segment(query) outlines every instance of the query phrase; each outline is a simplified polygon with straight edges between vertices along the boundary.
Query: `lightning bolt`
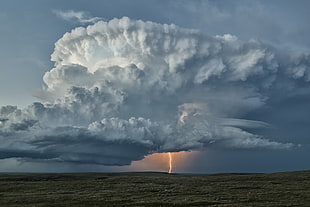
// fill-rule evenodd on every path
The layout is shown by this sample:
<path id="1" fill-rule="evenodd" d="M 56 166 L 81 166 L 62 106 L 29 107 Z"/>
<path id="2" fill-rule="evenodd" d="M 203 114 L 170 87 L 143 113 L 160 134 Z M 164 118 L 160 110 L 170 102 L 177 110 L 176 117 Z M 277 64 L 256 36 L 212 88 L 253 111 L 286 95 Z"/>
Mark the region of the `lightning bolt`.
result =
<path id="1" fill-rule="evenodd" d="M 172 161 L 172 156 L 171 152 L 168 152 L 169 158 L 169 168 L 168 172 L 169 174 L 172 173 L 172 163 L 173 159 Z"/>

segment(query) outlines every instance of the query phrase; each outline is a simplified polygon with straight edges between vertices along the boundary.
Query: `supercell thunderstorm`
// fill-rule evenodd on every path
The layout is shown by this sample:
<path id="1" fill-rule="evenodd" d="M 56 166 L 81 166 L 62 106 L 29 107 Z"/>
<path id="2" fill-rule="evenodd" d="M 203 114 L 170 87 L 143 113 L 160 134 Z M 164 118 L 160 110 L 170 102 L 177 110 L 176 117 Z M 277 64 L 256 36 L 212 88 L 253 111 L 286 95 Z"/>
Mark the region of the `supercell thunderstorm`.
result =
<path id="1" fill-rule="evenodd" d="M 44 74 L 45 88 L 40 91 L 39 96 L 41 102 L 34 103 L 23 109 L 12 106 L 3 106 L 0 110 L 0 159 L 17 158 L 111 165 L 126 165 L 151 153 L 201 149 L 205 147 L 236 148 L 254 149 L 259 148 L 286 149 L 292 147 L 296 144 L 276 141 L 272 141 L 272 137 L 266 137 L 252 133 L 247 129 L 271 127 L 266 123 L 255 120 L 248 120 L 243 118 L 247 113 L 265 106 L 270 99 L 280 99 L 299 87 L 297 80 L 307 84 L 310 79 L 310 54 L 292 55 L 282 52 L 256 40 L 242 41 L 233 35 L 209 36 L 194 30 L 184 29 L 174 25 L 159 24 L 151 22 L 137 21 L 124 17 L 107 22 L 101 21 L 87 27 L 79 27 L 66 34 L 55 43 L 55 49 L 50 59 L 55 62 L 54 68 Z M 287 94 L 276 92 L 286 90 Z"/>

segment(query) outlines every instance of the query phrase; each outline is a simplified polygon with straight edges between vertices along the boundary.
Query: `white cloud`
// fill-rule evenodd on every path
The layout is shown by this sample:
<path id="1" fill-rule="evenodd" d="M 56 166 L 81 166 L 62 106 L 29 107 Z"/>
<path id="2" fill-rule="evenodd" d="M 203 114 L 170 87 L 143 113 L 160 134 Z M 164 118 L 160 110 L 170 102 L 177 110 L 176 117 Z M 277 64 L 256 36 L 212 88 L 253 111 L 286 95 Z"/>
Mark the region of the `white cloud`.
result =
<path id="1" fill-rule="evenodd" d="M 79 11 L 69 10 L 65 11 L 59 10 L 53 10 L 53 11 L 57 16 L 58 17 L 66 21 L 72 22 L 76 22 L 82 24 L 88 24 L 95 23 L 101 20 L 103 20 L 103 18 L 97 17 L 93 17 L 91 16 L 87 13 L 83 11 Z"/>
<path id="2" fill-rule="evenodd" d="M 287 149 L 295 144 L 277 142 L 250 132 L 248 129 L 269 127 L 267 123 L 242 119 L 243 115 L 265 105 L 265 101 L 274 97 L 270 94 L 277 93 L 275 85 L 284 78 L 290 82 L 307 75 L 309 72 L 295 73 L 301 64 L 308 65 L 307 58 L 283 58 L 277 50 L 257 41 L 244 42 L 230 35 L 211 37 L 194 30 L 183 29 L 173 25 L 164 25 L 151 22 L 135 21 L 125 17 L 107 22 L 100 21 L 86 28 L 79 27 L 66 34 L 56 42 L 54 51 L 51 57 L 56 66 L 45 74 L 43 79 L 47 86 L 41 93 L 42 103 L 35 103 L 24 109 L 9 106 L 0 108 L 0 140 L 2 144 L 0 151 L 0 158 L 23 157 L 67 162 L 96 163 L 108 165 L 125 165 L 150 153 L 198 149 L 204 147 L 241 148 L 251 149 L 258 148 Z M 305 85 L 309 80 L 305 78 Z M 286 85 L 279 89 L 284 90 Z"/>

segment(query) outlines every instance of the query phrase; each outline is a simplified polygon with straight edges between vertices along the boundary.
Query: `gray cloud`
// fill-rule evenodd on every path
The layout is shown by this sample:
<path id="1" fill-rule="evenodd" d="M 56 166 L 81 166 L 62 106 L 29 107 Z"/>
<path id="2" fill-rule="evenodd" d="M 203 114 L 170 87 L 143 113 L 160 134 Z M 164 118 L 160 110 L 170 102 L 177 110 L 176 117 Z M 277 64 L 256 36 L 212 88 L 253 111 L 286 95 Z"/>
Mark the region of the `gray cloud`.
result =
<path id="1" fill-rule="evenodd" d="M 23 109 L 12 106 L 5 106 L 0 109 L 0 139 L 3 144 L 0 150 L 1 159 L 14 157 L 51 160 L 61 162 L 94 163 L 109 165 L 125 165 L 134 160 L 139 160 L 149 153 L 199 149 L 206 147 L 248 149 L 264 148 L 279 149 L 288 149 L 297 145 L 290 143 L 285 143 L 253 133 L 251 129 L 267 128 L 272 126 L 260 121 L 244 119 L 246 114 L 266 106 L 273 99 L 285 99 L 291 94 L 300 93 L 309 82 L 309 54 L 292 55 L 278 50 L 256 40 L 242 41 L 232 35 L 208 36 L 196 30 L 183 29 L 174 25 L 164 25 L 151 22 L 135 21 L 125 17 L 107 22 L 100 21 L 86 28 L 79 27 L 66 34 L 56 42 L 54 51 L 51 58 L 56 65 L 42 77 L 47 87 L 39 93 L 43 103 L 35 103 Z M 289 93 L 281 93 L 284 89 Z"/>

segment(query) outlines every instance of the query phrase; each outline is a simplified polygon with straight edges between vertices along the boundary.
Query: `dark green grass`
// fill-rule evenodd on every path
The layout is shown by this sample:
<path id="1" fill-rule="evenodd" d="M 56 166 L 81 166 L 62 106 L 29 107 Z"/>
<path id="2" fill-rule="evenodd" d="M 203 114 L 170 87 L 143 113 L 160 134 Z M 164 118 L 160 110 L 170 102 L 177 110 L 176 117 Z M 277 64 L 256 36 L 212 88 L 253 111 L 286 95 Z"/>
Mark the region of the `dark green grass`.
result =
<path id="1" fill-rule="evenodd" d="M 264 207 L 269 206 L 310 206 L 310 171 L 266 174 L 228 174 L 206 175 L 184 175 L 160 173 L 88 173 L 66 174 L 0 174 L 0 206 L 25 206 L 29 207 L 42 206 L 120 206 L 155 207 L 175 206 L 179 207 L 192 206 L 260 206 Z"/>

